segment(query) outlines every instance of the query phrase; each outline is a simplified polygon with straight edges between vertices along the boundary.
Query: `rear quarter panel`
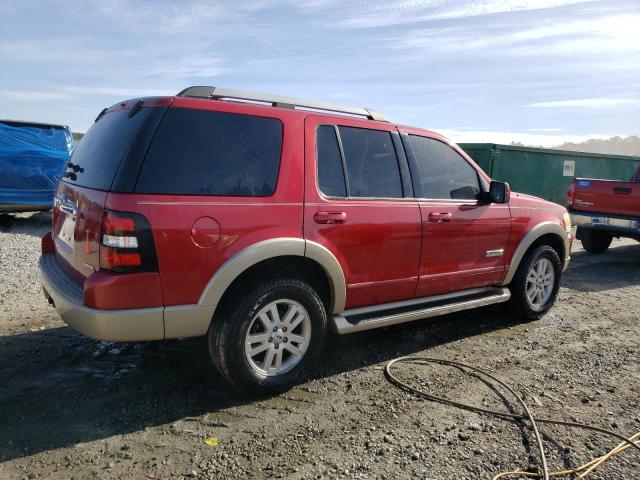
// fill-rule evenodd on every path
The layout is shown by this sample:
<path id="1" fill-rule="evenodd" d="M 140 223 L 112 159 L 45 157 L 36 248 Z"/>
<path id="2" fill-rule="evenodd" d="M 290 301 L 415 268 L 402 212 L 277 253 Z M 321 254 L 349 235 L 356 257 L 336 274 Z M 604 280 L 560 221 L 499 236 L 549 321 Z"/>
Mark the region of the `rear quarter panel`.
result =
<path id="1" fill-rule="evenodd" d="M 283 138 L 281 160 L 275 193 L 268 197 L 241 197 L 219 196 L 127 194 L 110 193 L 107 199 L 107 209 L 137 212 L 145 216 L 151 225 L 157 253 L 165 306 L 196 304 L 209 280 L 226 261 L 245 248 L 263 240 L 285 237 L 302 238 L 304 145 L 303 140 L 303 115 L 298 112 L 274 108 L 214 101 L 176 98 L 173 106 L 240 113 L 281 119 L 283 126 Z M 204 247 L 196 244 L 192 235 L 192 228 L 195 221 L 203 217 L 213 218 L 219 226 L 218 232 L 212 232 L 215 242 L 210 246 Z"/>

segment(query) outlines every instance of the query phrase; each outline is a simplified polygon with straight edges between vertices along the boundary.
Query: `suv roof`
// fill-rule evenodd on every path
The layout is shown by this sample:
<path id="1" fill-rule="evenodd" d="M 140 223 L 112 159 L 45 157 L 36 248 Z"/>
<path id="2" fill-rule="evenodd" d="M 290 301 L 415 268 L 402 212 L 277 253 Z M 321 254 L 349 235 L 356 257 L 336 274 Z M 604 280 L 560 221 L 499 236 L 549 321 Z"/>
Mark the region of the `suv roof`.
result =
<path id="1" fill-rule="evenodd" d="M 364 117 L 371 120 L 390 122 L 383 114 L 369 108 L 346 106 L 310 100 L 306 100 L 289 97 L 263 93 L 209 86 L 191 86 L 176 94 L 179 97 L 204 98 L 218 100 L 226 99 L 257 102 L 264 104 L 269 104 L 273 107 L 296 109 L 300 108 L 304 109 L 360 116 Z"/>

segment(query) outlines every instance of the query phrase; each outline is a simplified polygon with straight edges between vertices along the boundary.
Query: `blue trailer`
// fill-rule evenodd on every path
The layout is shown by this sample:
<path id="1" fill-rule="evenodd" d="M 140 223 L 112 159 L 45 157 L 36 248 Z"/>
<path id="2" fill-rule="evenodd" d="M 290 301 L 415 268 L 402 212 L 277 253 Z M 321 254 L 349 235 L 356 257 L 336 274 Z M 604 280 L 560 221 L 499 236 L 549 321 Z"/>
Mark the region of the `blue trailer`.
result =
<path id="1" fill-rule="evenodd" d="M 54 190 L 65 169 L 75 146 L 71 132 L 67 126 L 61 125 L 9 120 L 0 120 L 0 212 L 11 212 L 49 210 L 52 206 Z"/>

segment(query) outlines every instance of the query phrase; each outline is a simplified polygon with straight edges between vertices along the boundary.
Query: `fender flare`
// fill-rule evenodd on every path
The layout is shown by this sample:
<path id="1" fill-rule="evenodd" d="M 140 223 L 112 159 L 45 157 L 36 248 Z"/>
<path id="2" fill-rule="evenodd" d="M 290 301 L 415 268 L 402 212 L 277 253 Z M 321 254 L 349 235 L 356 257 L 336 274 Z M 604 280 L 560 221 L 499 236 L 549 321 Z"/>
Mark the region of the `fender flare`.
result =
<path id="1" fill-rule="evenodd" d="M 315 242 L 305 240 L 301 238 L 275 238 L 252 244 L 235 254 L 220 267 L 209 281 L 203 291 L 198 302 L 198 306 L 216 307 L 229 287 L 244 271 L 262 261 L 281 256 L 298 256 L 312 259 L 320 265 L 327 276 L 331 292 L 331 303 L 328 313 L 339 313 L 344 310 L 346 298 L 346 284 L 341 265 L 333 254 L 325 247 Z"/>
<path id="2" fill-rule="evenodd" d="M 570 243 L 568 233 L 560 224 L 548 221 L 536 225 L 522 238 L 512 257 L 511 262 L 502 286 L 508 285 L 512 280 L 523 258 L 528 250 L 534 242 L 544 235 L 553 234 L 559 237 L 563 241 L 564 249 L 563 258 L 561 258 L 562 264 L 566 267 L 568 257 L 570 253 Z"/>

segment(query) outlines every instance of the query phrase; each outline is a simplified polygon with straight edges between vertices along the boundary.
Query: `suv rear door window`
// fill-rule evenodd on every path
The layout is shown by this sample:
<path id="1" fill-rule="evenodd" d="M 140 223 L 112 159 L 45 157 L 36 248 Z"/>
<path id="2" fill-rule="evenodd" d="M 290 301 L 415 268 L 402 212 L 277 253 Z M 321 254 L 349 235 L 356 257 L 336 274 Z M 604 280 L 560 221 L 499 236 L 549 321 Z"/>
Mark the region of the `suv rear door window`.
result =
<path id="1" fill-rule="evenodd" d="M 317 153 L 318 183 L 321 192 L 327 196 L 340 197 L 347 197 L 343 164 L 336 133 L 335 127 L 331 125 L 320 125 L 317 130 Z"/>
<path id="2" fill-rule="evenodd" d="M 419 172 L 419 177 L 423 192 L 422 197 L 430 199 L 461 199 L 476 200 L 480 191 L 478 173 L 464 158 L 448 145 L 440 141 L 430 138 L 413 135 L 409 136 L 414 151 Z"/>
<path id="3" fill-rule="evenodd" d="M 350 197 L 403 198 L 403 193 L 397 157 L 390 132 L 352 127 L 339 126 L 339 131 L 344 153 Z"/>
<path id="4" fill-rule="evenodd" d="M 221 112 L 179 108 L 169 108 L 157 130 L 142 168 L 136 187 L 136 192 L 145 193 L 229 196 L 268 196 L 273 194 L 276 185 L 280 161 L 282 141 L 282 123 L 277 119 Z"/>

